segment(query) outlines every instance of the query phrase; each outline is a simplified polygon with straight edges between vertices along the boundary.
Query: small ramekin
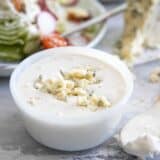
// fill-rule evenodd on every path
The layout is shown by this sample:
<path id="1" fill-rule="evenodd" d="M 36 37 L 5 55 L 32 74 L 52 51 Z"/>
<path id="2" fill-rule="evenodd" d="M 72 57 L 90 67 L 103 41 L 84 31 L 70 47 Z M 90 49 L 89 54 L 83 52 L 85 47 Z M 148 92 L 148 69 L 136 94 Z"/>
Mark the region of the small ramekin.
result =
<path id="1" fill-rule="evenodd" d="M 11 93 L 16 104 L 24 120 L 24 124 L 27 130 L 32 137 L 39 142 L 44 145 L 55 149 L 69 151 L 75 151 L 87 149 L 94 147 L 102 143 L 109 138 L 114 134 L 122 116 L 123 111 L 127 105 L 125 105 L 129 98 L 132 92 L 133 88 L 133 79 L 132 75 L 125 64 L 117 57 L 104 52 L 98 50 L 85 47 L 63 47 L 61 48 L 56 48 L 42 51 L 31 56 L 27 58 L 22 62 L 20 63 L 13 73 L 10 80 L 10 87 Z M 20 76 L 30 65 L 34 63 L 38 60 L 43 58 L 51 54 L 58 54 L 63 52 L 67 54 L 71 53 L 85 55 L 89 56 L 94 57 L 108 64 L 114 68 L 123 76 L 126 86 L 126 91 L 124 95 L 120 101 L 114 106 L 108 109 L 95 113 L 88 117 L 78 122 L 73 119 L 63 120 L 63 119 L 59 121 L 56 117 L 51 116 L 41 112 L 37 111 L 31 107 L 27 106 L 27 104 L 20 98 L 19 93 L 17 89 L 17 83 Z"/>

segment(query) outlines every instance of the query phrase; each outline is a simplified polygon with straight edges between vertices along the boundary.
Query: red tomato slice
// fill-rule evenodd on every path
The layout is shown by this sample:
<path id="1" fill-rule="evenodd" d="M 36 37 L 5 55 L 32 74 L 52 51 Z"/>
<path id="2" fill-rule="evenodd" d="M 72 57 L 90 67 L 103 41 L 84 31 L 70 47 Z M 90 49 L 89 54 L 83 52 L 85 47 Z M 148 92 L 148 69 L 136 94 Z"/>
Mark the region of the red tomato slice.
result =
<path id="1" fill-rule="evenodd" d="M 50 48 L 60 47 L 67 46 L 69 45 L 68 40 L 62 37 L 59 33 L 55 32 L 53 33 L 42 37 L 42 43 L 43 47 L 47 49 Z"/>
<path id="2" fill-rule="evenodd" d="M 24 6 L 23 5 L 23 1 L 21 0 L 12 0 L 12 2 L 15 8 L 18 12 L 21 12 L 22 11 Z"/>

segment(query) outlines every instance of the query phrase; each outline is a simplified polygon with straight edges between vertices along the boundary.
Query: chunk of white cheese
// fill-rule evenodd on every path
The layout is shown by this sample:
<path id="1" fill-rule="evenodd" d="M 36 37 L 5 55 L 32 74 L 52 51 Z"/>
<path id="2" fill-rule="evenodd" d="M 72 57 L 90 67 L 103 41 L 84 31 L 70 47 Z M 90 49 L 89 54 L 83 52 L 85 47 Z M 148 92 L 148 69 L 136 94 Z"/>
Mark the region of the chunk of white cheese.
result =
<path id="1" fill-rule="evenodd" d="M 126 125 L 122 130 L 120 134 L 120 141 L 122 146 L 127 153 L 138 156 L 142 158 L 155 155 L 160 153 L 160 101 L 157 105 L 146 112 L 142 114 L 137 116 L 129 121 Z"/>
<path id="2" fill-rule="evenodd" d="M 156 21 L 157 13 L 158 6 L 160 2 L 160 0 L 127 0 L 128 4 L 128 5 L 124 18 L 124 22 L 125 24 L 124 29 L 120 43 L 119 48 L 119 53 L 122 58 L 127 60 L 128 61 L 133 61 L 133 59 L 137 56 L 142 53 L 144 45 L 149 45 L 150 41 L 150 37 L 147 35 L 152 35 L 147 33 L 150 31 L 151 33 L 151 29 L 149 28 L 153 28 L 155 21 Z M 155 36 L 154 32 L 152 36 L 154 36 L 155 38 Z"/>

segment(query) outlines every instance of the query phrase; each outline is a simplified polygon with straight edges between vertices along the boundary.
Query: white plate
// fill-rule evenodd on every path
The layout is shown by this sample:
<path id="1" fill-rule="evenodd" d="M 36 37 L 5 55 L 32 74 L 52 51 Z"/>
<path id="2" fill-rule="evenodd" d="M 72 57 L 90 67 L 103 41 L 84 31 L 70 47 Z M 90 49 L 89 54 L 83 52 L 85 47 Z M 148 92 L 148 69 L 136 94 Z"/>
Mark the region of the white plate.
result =
<path id="1" fill-rule="evenodd" d="M 107 11 L 106 10 L 102 4 L 101 6 L 101 3 L 96 0 L 81 0 L 80 3 L 81 6 L 89 7 L 90 12 L 93 13 L 94 16 L 101 14 L 102 14 Z M 10 63 L 0 62 L 0 75 L 1 77 L 5 77 L 10 76 L 10 75 L 15 68 L 18 64 L 19 63 Z M 101 29 L 94 39 L 87 44 L 87 47 L 93 47 L 99 43 L 103 37 L 107 30 L 107 23 L 103 23 L 103 27 L 102 25 Z M 80 45 L 79 43 L 78 45 Z"/>

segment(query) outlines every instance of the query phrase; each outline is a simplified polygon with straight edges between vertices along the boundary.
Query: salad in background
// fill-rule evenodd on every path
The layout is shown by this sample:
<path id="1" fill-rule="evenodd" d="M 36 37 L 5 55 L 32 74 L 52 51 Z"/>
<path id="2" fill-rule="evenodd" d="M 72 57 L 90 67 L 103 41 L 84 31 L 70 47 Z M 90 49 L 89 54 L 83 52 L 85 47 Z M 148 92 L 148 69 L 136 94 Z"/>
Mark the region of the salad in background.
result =
<path id="1" fill-rule="evenodd" d="M 101 26 L 101 24 L 94 25 L 86 29 L 80 33 L 76 33 L 67 39 L 61 36 L 62 33 L 66 32 L 72 28 L 89 19 L 93 16 L 90 11 L 85 8 L 78 6 L 79 0 L 5 0 L 0 2 L 0 61 L 19 61 L 36 51 L 47 48 L 51 48 L 55 47 L 82 44 L 80 45 L 85 45 L 95 37 L 99 30 Z"/>

